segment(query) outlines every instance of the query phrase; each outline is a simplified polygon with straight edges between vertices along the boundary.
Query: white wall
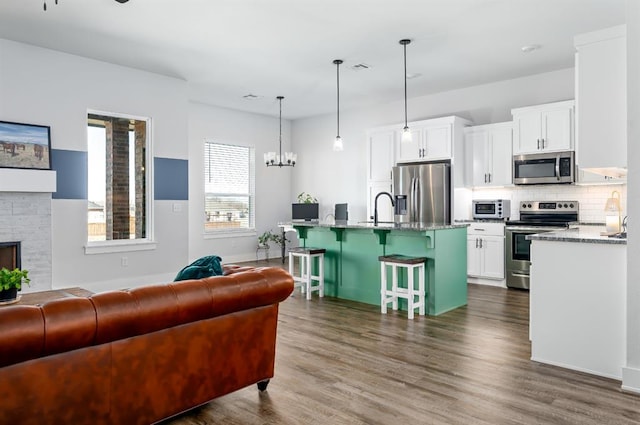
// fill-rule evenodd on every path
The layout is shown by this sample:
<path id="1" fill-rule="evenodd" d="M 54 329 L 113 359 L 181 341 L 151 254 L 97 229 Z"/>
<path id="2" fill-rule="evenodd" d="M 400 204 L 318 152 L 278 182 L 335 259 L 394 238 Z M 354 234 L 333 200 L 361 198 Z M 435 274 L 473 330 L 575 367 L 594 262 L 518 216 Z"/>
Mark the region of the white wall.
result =
<path id="1" fill-rule="evenodd" d="M 627 63 L 628 139 L 627 143 L 628 165 L 628 177 L 629 211 L 630 217 L 627 250 L 627 330 L 627 367 L 623 369 L 623 388 L 640 393 L 640 263 L 636 260 L 640 254 L 640 237 L 638 233 L 640 218 L 640 143 L 640 69 L 640 3 L 636 0 L 627 0 Z"/>
<path id="2" fill-rule="evenodd" d="M 266 167 L 262 161 L 264 152 L 278 150 L 279 127 L 278 118 L 242 112 L 192 102 L 189 106 L 189 197 L 190 201 L 189 226 L 189 237 L 190 241 L 189 256 L 190 261 L 206 255 L 219 255 L 225 263 L 254 260 L 256 254 L 257 236 L 266 230 L 278 232 L 277 223 L 291 219 L 291 202 L 295 201 L 291 196 L 291 180 L 293 170 L 289 167 Z M 256 231 L 220 235 L 216 237 L 204 234 L 204 177 L 203 144 L 205 139 L 223 143 L 235 144 L 254 147 L 256 160 Z M 283 152 L 288 151 L 290 146 L 290 121 L 282 120 Z M 272 244 L 271 257 L 280 256 L 280 248 Z M 262 252 L 260 258 L 265 258 Z"/>
<path id="3" fill-rule="evenodd" d="M 402 123 L 404 118 L 403 99 L 399 101 L 357 110 L 342 110 L 340 120 L 341 126 L 340 133 L 344 143 L 344 152 L 332 152 L 332 143 L 336 133 L 335 114 L 297 120 L 292 123 L 293 148 L 298 152 L 299 166 L 295 168 L 292 184 L 292 193 L 309 192 L 319 199 L 322 218 L 333 210 L 333 203 L 348 202 L 350 219 L 363 221 L 366 217 L 366 130 L 375 127 Z M 574 68 L 552 72 L 414 98 L 408 100 L 408 121 L 451 115 L 469 119 L 477 125 L 511 120 L 510 109 L 519 107 L 570 99 L 574 98 Z"/>
<path id="4" fill-rule="evenodd" d="M 171 158 L 188 159 L 187 132 L 187 87 L 184 81 L 6 40 L 0 40 L 0 117 L 4 120 L 51 126 L 52 149 L 86 151 L 86 120 L 88 109 L 152 117 L 153 156 Z M 186 264 L 188 247 L 187 201 L 178 201 L 184 205 L 183 212 L 174 214 L 171 201 L 155 201 L 155 238 L 158 246 L 155 250 L 121 253 L 85 255 L 87 210 L 86 200 L 53 199 L 52 204 L 52 245 L 53 287 L 65 287 L 79 285 L 92 289 L 103 289 L 115 286 L 132 286 L 172 278 L 178 270 Z M 128 257 L 128 267 L 121 267 L 122 256 Z"/>

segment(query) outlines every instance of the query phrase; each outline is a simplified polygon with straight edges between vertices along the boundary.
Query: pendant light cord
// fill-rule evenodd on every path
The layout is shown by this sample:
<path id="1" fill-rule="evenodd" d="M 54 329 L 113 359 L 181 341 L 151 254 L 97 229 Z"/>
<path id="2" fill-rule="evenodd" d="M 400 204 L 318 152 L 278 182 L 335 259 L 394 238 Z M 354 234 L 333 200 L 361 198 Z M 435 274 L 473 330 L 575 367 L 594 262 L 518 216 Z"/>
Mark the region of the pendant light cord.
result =
<path id="1" fill-rule="evenodd" d="M 279 101 L 279 157 L 278 166 L 282 166 L 282 135 L 282 102 L 283 96 L 276 96 Z"/>
<path id="2" fill-rule="evenodd" d="M 339 71 L 339 67 L 343 62 L 343 60 L 337 59 L 332 62 L 336 65 L 337 94 L 336 99 L 337 97 L 337 134 L 336 139 L 340 139 L 340 133 L 339 135 L 340 129 L 340 86 Z"/>
<path id="3" fill-rule="evenodd" d="M 340 63 L 343 61 L 337 61 L 336 63 L 337 75 L 337 137 L 340 137 L 339 131 L 340 129 L 340 105 L 339 74 L 339 69 Z"/>
<path id="4" fill-rule="evenodd" d="M 403 43 L 404 53 L 404 88 L 405 118 L 405 128 L 407 128 L 408 119 L 407 118 L 407 81 L 406 60 L 406 47 L 407 43 Z"/>

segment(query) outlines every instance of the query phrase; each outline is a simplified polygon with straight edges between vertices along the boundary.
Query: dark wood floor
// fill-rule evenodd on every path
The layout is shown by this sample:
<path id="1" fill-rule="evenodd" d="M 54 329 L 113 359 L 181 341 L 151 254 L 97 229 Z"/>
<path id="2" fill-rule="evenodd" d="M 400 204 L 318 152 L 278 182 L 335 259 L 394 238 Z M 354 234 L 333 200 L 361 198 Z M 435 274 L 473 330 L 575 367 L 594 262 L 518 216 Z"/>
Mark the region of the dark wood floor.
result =
<path id="1" fill-rule="evenodd" d="M 329 298 L 306 301 L 297 290 L 280 307 L 275 376 L 264 394 L 252 386 L 215 400 L 203 406 L 164 423 L 173 425 L 184 424 L 460 424 L 640 424 L 640 397 L 620 392 L 620 382 L 532 362 L 528 337 L 528 292 L 475 285 L 470 285 L 468 306 L 437 317 L 418 317 L 410 322 L 401 311 L 381 316 L 378 307 Z M 278 260 L 256 264 L 279 266 Z"/>

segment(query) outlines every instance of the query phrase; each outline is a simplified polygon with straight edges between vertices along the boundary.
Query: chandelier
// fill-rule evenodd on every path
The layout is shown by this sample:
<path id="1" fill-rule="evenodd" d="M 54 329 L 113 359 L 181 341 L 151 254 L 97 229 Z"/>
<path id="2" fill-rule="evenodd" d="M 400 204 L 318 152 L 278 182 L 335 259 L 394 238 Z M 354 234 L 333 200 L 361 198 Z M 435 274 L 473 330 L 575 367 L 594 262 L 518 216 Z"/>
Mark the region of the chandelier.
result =
<path id="1" fill-rule="evenodd" d="M 279 146 L 279 152 L 268 152 L 264 154 L 264 161 L 267 167 L 272 166 L 279 166 L 277 167 L 289 166 L 294 167 L 297 159 L 297 155 L 292 152 L 285 152 L 283 157 L 282 150 L 282 102 L 283 96 L 276 96 L 280 104 L 279 123 L 280 121 Z"/>

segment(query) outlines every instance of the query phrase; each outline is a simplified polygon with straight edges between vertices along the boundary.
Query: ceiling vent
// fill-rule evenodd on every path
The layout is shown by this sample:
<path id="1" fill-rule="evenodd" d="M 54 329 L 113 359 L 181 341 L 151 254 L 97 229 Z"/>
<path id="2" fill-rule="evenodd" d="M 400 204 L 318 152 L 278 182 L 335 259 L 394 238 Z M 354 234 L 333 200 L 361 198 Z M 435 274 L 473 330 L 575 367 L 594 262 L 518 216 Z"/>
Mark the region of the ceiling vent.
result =
<path id="1" fill-rule="evenodd" d="M 351 67 L 353 70 L 358 71 L 365 70 L 371 68 L 371 66 L 363 63 L 358 63 L 360 64 L 356 64 Z"/>
<path id="2" fill-rule="evenodd" d="M 253 100 L 258 99 L 259 96 L 255 95 L 250 93 L 251 94 L 244 95 L 243 98 L 247 100 Z"/>

